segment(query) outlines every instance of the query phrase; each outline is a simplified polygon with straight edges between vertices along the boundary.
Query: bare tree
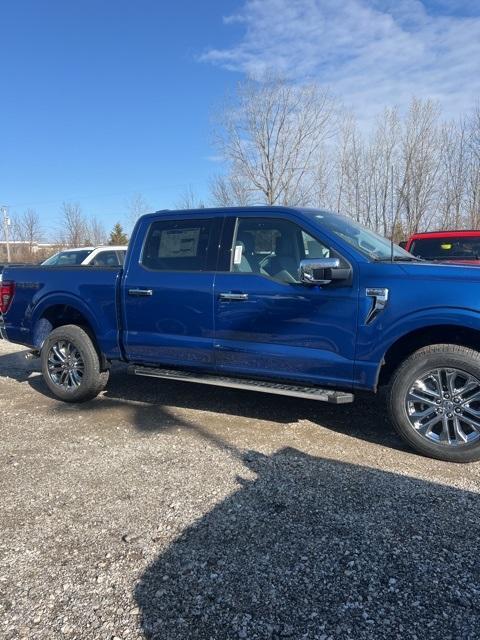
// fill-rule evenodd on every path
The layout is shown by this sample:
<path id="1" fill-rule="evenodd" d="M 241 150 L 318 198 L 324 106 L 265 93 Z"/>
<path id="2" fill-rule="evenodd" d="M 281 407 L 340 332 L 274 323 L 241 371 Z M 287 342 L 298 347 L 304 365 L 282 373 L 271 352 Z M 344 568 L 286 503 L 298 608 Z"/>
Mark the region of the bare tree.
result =
<path id="1" fill-rule="evenodd" d="M 14 231 L 14 239 L 19 240 L 25 244 L 21 252 L 21 259 L 25 261 L 30 261 L 33 257 L 37 249 L 36 245 L 42 240 L 43 234 L 43 230 L 38 213 L 33 209 L 27 209 L 24 213 L 14 219 L 13 225 Z"/>
<path id="2" fill-rule="evenodd" d="M 356 126 L 353 115 L 349 114 L 344 118 L 340 128 L 336 146 L 335 160 L 336 170 L 336 185 L 335 210 L 340 213 L 344 199 L 344 193 L 346 189 L 347 174 L 348 170 L 349 143 L 352 129 Z"/>
<path id="3" fill-rule="evenodd" d="M 386 109 L 376 122 L 372 134 L 368 140 L 360 132 L 352 115 L 347 115 L 342 124 L 334 151 L 334 160 L 330 163 L 334 168 L 334 192 L 333 205 L 336 210 L 347 214 L 369 227 L 386 235 L 390 235 L 394 225 L 392 213 L 391 188 L 392 166 L 398 162 L 397 156 L 399 137 L 399 123 L 397 111 Z"/>
<path id="4" fill-rule="evenodd" d="M 397 109 L 386 109 L 377 120 L 371 143 L 369 147 L 368 158 L 369 166 L 370 208 L 369 225 L 375 230 L 389 237 L 393 234 L 393 227 L 399 228 L 401 222 L 393 214 L 397 209 L 394 202 L 396 195 L 395 191 L 392 192 L 392 179 L 395 175 L 395 168 L 399 163 L 399 147 L 400 121 Z"/>
<path id="5" fill-rule="evenodd" d="M 466 203 L 465 203 L 468 185 L 468 157 L 467 128 L 466 121 L 444 123 L 441 132 L 441 169 L 439 175 L 438 222 L 442 228 L 460 228 L 465 225 L 466 221 L 464 214 Z"/>
<path id="6" fill-rule="evenodd" d="M 269 204 L 303 204 L 312 200 L 314 193 L 314 170 L 324 141 L 332 134 L 333 116 L 333 103 L 329 95 L 315 85 L 303 86 L 291 85 L 282 80 L 273 79 L 260 83 L 250 80 L 239 84 L 235 100 L 227 104 L 220 116 L 216 142 L 230 170 L 230 176 L 246 187 L 254 200 L 260 200 Z"/>
<path id="7" fill-rule="evenodd" d="M 218 175 L 213 178 L 210 183 L 210 189 L 211 195 L 214 205 L 223 207 L 234 206 L 245 206 L 253 204 L 253 200 L 252 193 L 248 186 L 240 177 L 231 174 L 227 176 Z"/>
<path id="8" fill-rule="evenodd" d="M 467 186 L 466 209 L 466 215 L 465 226 L 471 229 L 478 229 L 480 226 L 480 162 L 472 160 L 467 169 Z"/>
<path id="9" fill-rule="evenodd" d="M 139 217 L 151 211 L 153 209 L 142 194 L 137 192 L 127 201 L 127 209 L 129 214 L 130 222 L 133 224 L 135 224 Z"/>
<path id="10" fill-rule="evenodd" d="M 335 167 L 333 150 L 329 145 L 325 145 L 322 150 L 317 159 L 316 165 L 313 174 L 313 191 L 311 201 L 307 204 L 324 209 L 334 210 L 336 207 L 336 200 L 334 184 L 335 184 Z"/>
<path id="11" fill-rule="evenodd" d="M 340 140 L 340 152 L 338 165 L 339 169 L 339 184 L 337 200 L 337 210 L 341 210 L 360 222 L 365 222 L 365 209 L 363 199 L 363 172 L 365 168 L 365 151 L 363 142 L 356 126 L 355 120 L 351 117 L 347 117 L 341 129 Z"/>
<path id="12" fill-rule="evenodd" d="M 468 123 L 467 145 L 468 147 L 467 172 L 466 219 L 467 217 L 466 225 L 470 228 L 478 228 L 480 225 L 480 102 L 476 107 L 473 114 Z"/>
<path id="13" fill-rule="evenodd" d="M 470 131 L 469 138 L 469 145 L 472 152 L 478 161 L 480 162 L 480 102 L 478 102 L 470 119 L 469 126 Z"/>
<path id="14" fill-rule="evenodd" d="M 103 224 L 96 216 L 92 216 L 89 221 L 87 225 L 88 242 L 94 246 L 103 245 L 107 244 L 108 240 L 107 233 Z"/>
<path id="15" fill-rule="evenodd" d="M 60 244 L 72 247 L 85 245 L 89 243 L 89 234 L 88 223 L 78 203 L 74 203 L 64 202 L 61 209 L 60 232 L 59 236 Z"/>
<path id="16" fill-rule="evenodd" d="M 410 108 L 403 127 L 401 138 L 400 162 L 398 167 L 397 184 L 398 199 L 397 204 L 397 219 L 401 220 L 408 234 L 418 231 L 421 223 L 428 227 L 433 220 L 435 212 L 431 207 L 437 185 L 437 176 L 440 166 L 440 145 L 438 131 L 438 125 L 439 111 L 437 105 L 430 100 L 423 101 L 414 98 L 411 103 Z"/>
<path id="17" fill-rule="evenodd" d="M 175 205 L 177 209 L 192 209 L 203 208 L 206 206 L 201 199 L 199 199 L 193 190 L 190 184 L 183 192 L 180 196 Z"/>

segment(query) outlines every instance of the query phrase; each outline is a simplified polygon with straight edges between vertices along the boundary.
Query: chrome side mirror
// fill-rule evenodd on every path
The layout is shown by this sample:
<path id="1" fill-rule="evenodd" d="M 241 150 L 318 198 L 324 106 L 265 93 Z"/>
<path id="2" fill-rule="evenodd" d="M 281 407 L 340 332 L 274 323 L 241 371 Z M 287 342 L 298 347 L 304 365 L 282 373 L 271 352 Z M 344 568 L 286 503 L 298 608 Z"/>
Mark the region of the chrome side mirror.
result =
<path id="1" fill-rule="evenodd" d="M 316 284 L 323 285 L 330 284 L 332 280 L 345 279 L 345 269 L 340 269 L 340 262 L 339 258 L 317 258 L 315 259 L 305 259 L 300 261 L 299 276 L 300 282 L 308 284 Z M 335 274 L 335 270 L 339 270 L 341 273 Z"/>

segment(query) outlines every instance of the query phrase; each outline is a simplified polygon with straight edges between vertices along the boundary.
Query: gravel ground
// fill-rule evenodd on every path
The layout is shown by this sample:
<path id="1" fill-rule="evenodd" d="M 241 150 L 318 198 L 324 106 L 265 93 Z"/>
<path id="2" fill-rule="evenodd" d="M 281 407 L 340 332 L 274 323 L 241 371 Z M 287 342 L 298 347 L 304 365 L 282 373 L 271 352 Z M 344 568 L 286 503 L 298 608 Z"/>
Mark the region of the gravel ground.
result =
<path id="1" fill-rule="evenodd" d="M 102 638 L 211 639 L 388 639 L 478 638 L 480 625 L 479 499 L 480 465 L 454 465 L 425 459 L 406 450 L 391 430 L 380 402 L 370 399 L 339 407 L 261 394 L 129 377 L 121 366 L 114 370 L 107 391 L 95 401 L 79 406 L 65 405 L 50 397 L 34 362 L 26 363 L 19 348 L 0 341 L 1 460 L 0 465 L 0 635 L 2 639 Z"/>

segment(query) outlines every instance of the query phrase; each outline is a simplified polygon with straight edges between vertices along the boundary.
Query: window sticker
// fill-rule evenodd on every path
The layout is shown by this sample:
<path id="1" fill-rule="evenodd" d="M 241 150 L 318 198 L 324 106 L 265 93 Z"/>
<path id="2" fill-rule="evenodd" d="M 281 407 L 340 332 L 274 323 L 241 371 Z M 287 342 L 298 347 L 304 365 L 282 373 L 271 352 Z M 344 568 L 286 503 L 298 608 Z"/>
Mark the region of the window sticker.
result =
<path id="1" fill-rule="evenodd" d="M 200 228 L 192 228 L 190 229 L 178 229 L 164 230 L 161 235 L 158 256 L 160 258 L 193 257 L 197 256 L 198 245 L 200 233 Z"/>
<path id="2" fill-rule="evenodd" d="M 240 245 L 236 245 L 234 255 L 234 264 L 237 265 L 241 264 L 242 254 L 243 249 L 242 245 L 238 244 Z"/>

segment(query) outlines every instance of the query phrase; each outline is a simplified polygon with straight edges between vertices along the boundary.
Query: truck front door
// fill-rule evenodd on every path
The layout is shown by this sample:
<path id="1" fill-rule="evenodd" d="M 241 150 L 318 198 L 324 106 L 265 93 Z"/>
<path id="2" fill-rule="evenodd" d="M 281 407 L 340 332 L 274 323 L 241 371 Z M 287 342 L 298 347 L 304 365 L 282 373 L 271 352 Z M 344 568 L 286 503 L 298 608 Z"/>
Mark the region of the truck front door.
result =
<path id="1" fill-rule="evenodd" d="M 355 266 L 328 246 L 327 242 L 307 231 L 294 221 L 280 217 L 262 217 L 246 213 L 236 220 L 228 218 L 225 225 L 224 244 L 230 245 L 230 264 L 223 263 L 223 272 L 217 272 L 215 284 L 215 301 L 216 323 L 215 346 L 218 371 L 271 378 L 280 378 L 334 386 L 348 387 L 352 385 L 357 321 L 358 277 Z M 322 287 L 299 283 L 298 271 L 301 258 L 339 257 L 351 271 L 351 279 Z"/>

